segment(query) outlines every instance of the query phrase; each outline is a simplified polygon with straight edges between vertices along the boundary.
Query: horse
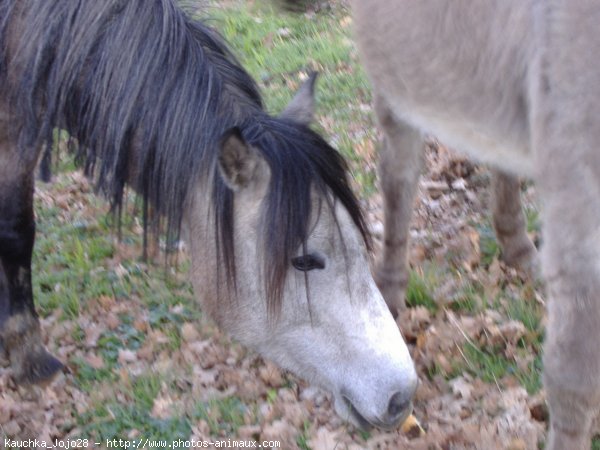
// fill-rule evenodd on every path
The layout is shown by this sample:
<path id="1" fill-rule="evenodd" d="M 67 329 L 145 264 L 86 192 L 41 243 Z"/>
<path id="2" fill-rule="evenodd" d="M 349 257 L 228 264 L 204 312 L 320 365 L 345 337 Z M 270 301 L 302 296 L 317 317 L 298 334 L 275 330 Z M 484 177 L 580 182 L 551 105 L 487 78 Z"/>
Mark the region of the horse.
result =
<path id="1" fill-rule="evenodd" d="M 544 347 L 544 382 L 550 413 L 550 427 L 546 449 L 589 449 L 594 417 L 600 409 L 600 268 L 598 235 L 600 228 L 600 161 L 597 147 L 600 140 L 600 71 L 594 61 L 600 49 L 600 36 L 597 32 L 600 8 L 596 1 L 586 0 L 575 2 L 560 0 L 546 2 L 537 0 L 472 2 L 464 0 L 419 1 L 355 0 L 351 2 L 359 51 L 374 90 L 376 116 L 385 136 L 379 172 L 385 201 L 384 249 L 374 275 L 387 301 L 395 310 L 403 307 L 407 273 L 407 234 L 424 133 L 434 135 L 446 144 L 494 166 L 494 224 L 506 261 L 524 268 L 536 267 L 536 250 L 525 234 L 525 222 L 520 202 L 518 175 L 532 177 L 541 197 L 544 242 L 540 251 L 541 268 L 547 287 L 548 322 Z"/>
<path id="2" fill-rule="evenodd" d="M 338 415 L 360 426 L 395 427 L 410 413 L 418 376 L 399 330 L 368 268 L 369 237 L 360 204 L 350 188 L 348 167 L 339 153 L 308 125 L 312 117 L 314 76 L 310 77 L 284 111 L 276 117 L 265 112 L 257 86 L 213 29 L 187 16 L 172 0 L 0 0 L 0 282 L 0 337 L 16 380 L 27 384 L 50 381 L 63 365 L 44 348 L 32 293 L 31 257 L 34 243 L 35 226 L 32 202 L 36 164 L 52 141 L 53 129 L 65 129 L 76 143 L 78 157 L 117 212 L 127 184 L 143 199 L 143 217 L 148 218 L 149 207 L 163 218 L 166 237 L 183 236 L 189 247 L 192 265 L 191 278 L 197 300 L 219 326 L 243 344 L 295 374 L 331 392 Z"/>

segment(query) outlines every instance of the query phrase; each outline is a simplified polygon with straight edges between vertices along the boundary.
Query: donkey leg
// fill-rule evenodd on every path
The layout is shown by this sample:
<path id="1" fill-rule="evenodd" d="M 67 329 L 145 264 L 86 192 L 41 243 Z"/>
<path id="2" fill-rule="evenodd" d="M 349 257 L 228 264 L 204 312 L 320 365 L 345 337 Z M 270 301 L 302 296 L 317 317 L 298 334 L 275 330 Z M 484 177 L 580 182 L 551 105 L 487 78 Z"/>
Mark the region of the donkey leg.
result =
<path id="1" fill-rule="evenodd" d="M 374 278 L 391 312 L 395 317 L 405 306 L 405 293 L 409 277 L 408 256 L 408 242 L 409 226 L 412 215 L 414 198 L 422 163 L 423 140 L 420 132 L 397 119 L 385 103 L 380 97 L 376 102 L 375 107 L 379 122 L 384 134 L 384 142 L 379 154 L 379 177 L 383 195 L 384 217 L 384 232 L 383 251 L 374 272 Z"/>
<path id="2" fill-rule="evenodd" d="M 526 232 L 526 220 L 521 201 L 520 190 L 520 181 L 517 177 L 495 169 L 492 174 L 493 210 L 493 221 L 496 235 L 502 249 L 502 257 L 506 264 L 517 269 L 522 270 L 532 276 L 536 275 L 537 250 Z"/>
<path id="3" fill-rule="evenodd" d="M 586 200 L 576 200 L 575 211 L 569 210 L 574 206 L 567 202 L 568 197 L 563 197 L 564 202 L 556 204 L 549 197 L 543 197 L 545 208 L 549 210 L 544 216 L 546 243 L 542 251 L 542 265 L 547 279 L 548 297 L 548 320 L 544 350 L 544 381 L 550 413 L 551 423 L 547 449 L 589 449 L 593 420 L 600 409 L 600 307 L 599 301 L 600 279 L 598 233 L 598 224 L 588 222 L 597 218 L 600 211 L 600 203 L 596 198 L 592 217 L 587 217 Z M 571 192 L 575 196 L 580 196 L 582 192 Z M 598 184 L 594 190 L 600 189 Z"/>
<path id="4" fill-rule="evenodd" d="M 0 339 L 9 356 L 17 380 L 26 383 L 47 382 L 62 368 L 62 364 L 47 352 L 42 342 L 40 326 L 34 307 L 31 279 L 31 261 L 35 231 L 33 208 L 33 164 L 28 171 L 23 171 L 23 161 L 10 146 L 0 146 L 0 154 L 2 162 L 0 166 L 0 263 L 4 274 L 6 299 L 0 299 L 3 303 L 4 319 L 0 326 Z"/>
<path id="5" fill-rule="evenodd" d="M 597 194 L 600 190 L 600 155 L 595 152 L 600 133 L 581 129 L 574 136 L 571 132 L 570 121 L 559 113 L 550 115 L 548 125 L 534 142 L 539 153 L 540 174 L 538 182 L 542 203 L 544 243 L 541 252 L 542 271 L 546 280 L 548 316 L 543 361 L 545 386 L 550 413 L 550 430 L 546 446 L 547 450 L 577 449 L 589 449 L 594 418 L 600 410 L 600 245 L 598 238 L 600 231 L 600 200 Z M 561 105 L 564 111 L 576 111 Z M 586 123 L 582 120 L 575 123 Z"/>
<path id="6" fill-rule="evenodd" d="M 600 46 L 600 35 L 596 32 L 600 8 L 595 0 L 570 1 L 557 0 L 552 2 L 541 2 L 538 21 L 542 32 L 538 33 L 540 53 L 536 77 L 532 79 L 532 141 L 538 172 L 536 181 L 540 189 L 544 229 L 544 243 L 541 254 L 542 270 L 547 282 L 548 320 L 544 353 L 544 379 L 550 414 L 550 432 L 546 448 L 550 450 L 575 449 L 590 449 L 592 418 L 600 409 L 600 153 L 597 146 L 600 141 L 600 68 L 592 62 L 591 56 Z"/>

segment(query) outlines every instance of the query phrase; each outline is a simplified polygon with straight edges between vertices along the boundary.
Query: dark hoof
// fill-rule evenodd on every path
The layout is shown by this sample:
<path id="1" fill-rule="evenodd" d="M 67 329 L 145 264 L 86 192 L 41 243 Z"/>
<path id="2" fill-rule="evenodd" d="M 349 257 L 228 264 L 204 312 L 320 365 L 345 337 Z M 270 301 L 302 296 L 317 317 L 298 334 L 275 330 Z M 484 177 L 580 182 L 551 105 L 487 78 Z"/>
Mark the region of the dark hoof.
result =
<path id="1" fill-rule="evenodd" d="M 374 279 L 394 319 L 396 319 L 406 307 L 405 300 L 405 294 L 409 278 L 401 276 L 392 276 L 386 275 L 381 271 L 376 271 L 374 274 Z"/>
<path id="2" fill-rule="evenodd" d="M 8 367 L 10 364 L 9 355 L 7 349 L 4 347 L 3 340 L 0 336 L 0 367 Z"/>
<path id="3" fill-rule="evenodd" d="M 522 242 L 518 245 L 513 245 L 512 247 L 507 244 L 503 245 L 501 259 L 506 265 L 518 271 L 528 279 L 533 281 L 540 278 L 540 272 L 538 256 L 538 252 L 536 248 L 529 238 L 523 238 Z"/>
<path id="4" fill-rule="evenodd" d="M 26 356 L 23 361 L 20 373 L 16 376 L 16 381 L 22 384 L 36 384 L 45 385 L 50 383 L 54 378 L 65 366 L 57 359 L 45 350 L 43 350 L 38 353 Z"/>

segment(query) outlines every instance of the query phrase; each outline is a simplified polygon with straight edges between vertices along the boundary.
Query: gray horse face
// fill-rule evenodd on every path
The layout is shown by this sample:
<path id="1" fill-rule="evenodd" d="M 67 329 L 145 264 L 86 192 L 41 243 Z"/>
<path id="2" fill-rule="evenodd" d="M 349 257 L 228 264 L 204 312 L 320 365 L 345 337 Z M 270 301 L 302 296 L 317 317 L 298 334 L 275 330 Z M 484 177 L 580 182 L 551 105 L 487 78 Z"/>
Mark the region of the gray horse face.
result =
<path id="1" fill-rule="evenodd" d="M 333 393 L 336 412 L 343 418 L 363 428 L 373 425 L 382 428 L 394 428 L 411 412 L 411 401 L 417 387 L 417 376 L 405 342 L 371 275 L 366 246 L 358 228 L 341 202 L 325 198 L 313 189 L 311 193 L 312 207 L 309 222 L 309 233 L 305 248 L 299 247 L 288 263 L 280 311 L 276 318 L 268 314 L 266 290 L 262 270 L 264 266 L 262 213 L 271 175 L 269 167 L 258 151 L 247 144 L 239 134 L 233 134 L 223 142 L 219 167 L 221 174 L 233 192 L 236 285 L 234 298 L 227 301 L 215 300 L 220 296 L 213 286 L 225 283 L 215 266 L 216 247 L 194 236 L 214 236 L 213 224 L 205 198 L 199 193 L 193 203 L 190 236 L 195 289 L 204 307 L 220 325 L 239 341 L 302 378 Z M 305 108 L 311 101 L 296 98 L 284 113 L 306 118 Z"/>

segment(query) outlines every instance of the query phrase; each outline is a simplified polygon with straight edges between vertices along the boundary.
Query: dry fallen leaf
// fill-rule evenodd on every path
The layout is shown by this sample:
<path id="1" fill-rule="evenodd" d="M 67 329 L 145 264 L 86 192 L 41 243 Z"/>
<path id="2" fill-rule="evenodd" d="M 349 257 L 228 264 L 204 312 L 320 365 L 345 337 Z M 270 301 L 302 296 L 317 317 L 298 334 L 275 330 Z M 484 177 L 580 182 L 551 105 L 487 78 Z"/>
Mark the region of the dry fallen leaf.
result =
<path id="1" fill-rule="evenodd" d="M 196 341 L 200 339 L 200 336 L 194 324 L 187 322 L 182 325 L 181 330 L 181 335 L 184 341 L 189 343 L 190 342 Z"/>
<path id="2" fill-rule="evenodd" d="M 316 450 L 330 450 L 338 448 L 338 443 L 339 439 L 336 433 L 329 430 L 325 427 L 320 427 L 317 431 L 315 435 L 309 440 L 309 445 L 311 449 Z"/>
<path id="3" fill-rule="evenodd" d="M 118 355 L 118 359 L 119 363 L 123 364 L 126 363 L 131 363 L 137 361 L 137 356 L 136 352 L 128 349 L 119 349 Z"/>
<path id="4" fill-rule="evenodd" d="M 425 435 L 425 430 L 421 426 L 419 422 L 415 416 L 411 413 L 404 422 L 401 427 L 401 432 L 411 439 L 413 439 Z"/>
<path id="5" fill-rule="evenodd" d="M 89 354 L 86 358 L 86 362 L 93 368 L 97 370 L 103 368 L 105 364 L 103 358 L 95 354 Z"/>
<path id="6" fill-rule="evenodd" d="M 463 377 L 464 376 L 459 376 L 459 377 L 452 379 L 449 383 L 452 389 L 454 395 L 461 398 L 465 400 L 470 400 L 473 388 L 472 383 L 468 380 Z"/>
<path id="7" fill-rule="evenodd" d="M 272 387 L 276 387 L 280 386 L 285 382 L 278 367 L 269 361 L 265 361 L 265 364 L 259 368 L 259 372 L 261 380 L 267 385 Z"/>
<path id="8" fill-rule="evenodd" d="M 160 419 L 165 419 L 169 418 L 172 414 L 173 401 L 170 397 L 166 396 L 159 395 L 159 396 L 155 398 L 152 409 L 151 414 L 154 417 Z"/>

